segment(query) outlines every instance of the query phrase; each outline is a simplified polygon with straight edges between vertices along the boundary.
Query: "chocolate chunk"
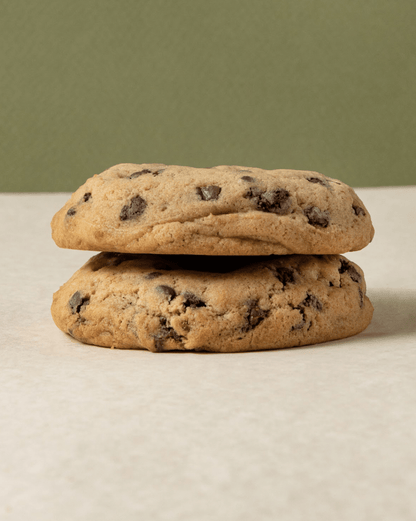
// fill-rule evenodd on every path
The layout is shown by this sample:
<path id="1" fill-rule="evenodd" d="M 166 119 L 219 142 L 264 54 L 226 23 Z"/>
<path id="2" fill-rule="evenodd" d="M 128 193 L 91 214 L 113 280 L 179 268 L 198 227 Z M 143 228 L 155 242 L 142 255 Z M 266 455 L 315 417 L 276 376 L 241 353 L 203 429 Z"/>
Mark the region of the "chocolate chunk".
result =
<path id="1" fill-rule="evenodd" d="M 145 169 L 142 170 L 137 172 L 132 173 L 130 176 L 128 176 L 129 179 L 133 179 L 138 177 L 142 175 L 152 173 L 151 170 Z"/>
<path id="2" fill-rule="evenodd" d="M 176 297 L 176 293 L 174 289 L 172 287 L 165 285 L 161 285 L 156 287 L 156 290 L 163 295 L 166 296 L 169 302 Z"/>
<path id="3" fill-rule="evenodd" d="M 304 316 L 302 322 L 299 323 L 292 326 L 291 331 L 293 331 L 303 329 L 306 323 Z"/>
<path id="4" fill-rule="evenodd" d="M 254 300 L 250 300 L 245 303 L 247 307 L 247 311 L 244 317 L 246 322 L 246 323 L 242 328 L 242 332 L 246 333 L 251 330 L 258 326 L 269 314 L 269 310 L 265 310 L 261 309 L 258 305 L 258 301 Z"/>
<path id="5" fill-rule="evenodd" d="M 339 274 L 347 273 L 354 282 L 359 283 L 360 283 L 362 278 L 360 274 L 353 265 L 352 265 L 348 262 L 344 260 L 341 260 L 341 265 L 339 269 Z"/>
<path id="6" fill-rule="evenodd" d="M 73 294 L 68 303 L 69 306 L 73 314 L 80 313 L 82 307 L 88 305 L 90 301 L 91 300 L 87 297 L 82 297 L 82 294 L 78 291 Z"/>
<path id="7" fill-rule="evenodd" d="M 261 190 L 260 188 L 256 187 L 251 187 L 248 191 L 244 196 L 245 198 L 252 199 L 256 199 L 262 196 L 263 193 L 265 193 L 265 190 Z"/>
<path id="8" fill-rule="evenodd" d="M 248 182 L 255 182 L 256 180 L 256 179 L 250 176 L 243 176 L 242 175 L 241 180 Z"/>
<path id="9" fill-rule="evenodd" d="M 286 190 L 282 189 L 278 189 L 270 192 L 265 192 L 260 198 L 260 203 L 263 211 L 271 212 L 282 215 L 289 213 L 291 206 L 290 193 Z"/>
<path id="10" fill-rule="evenodd" d="M 291 268 L 281 267 L 277 267 L 273 269 L 273 270 L 275 277 L 282 283 L 284 288 L 288 283 L 292 284 L 295 282 L 294 277 L 295 270 Z"/>
<path id="11" fill-rule="evenodd" d="M 155 350 L 158 352 L 162 352 L 164 349 L 164 337 L 160 334 L 159 334 L 155 336 Z"/>
<path id="12" fill-rule="evenodd" d="M 299 310 L 302 317 L 302 321 L 296 324 L 291 327 L 291 331 L 295 331 L 303 329 L 306 323 L 306 319 L 304 309 L 303 307 L 296 307 L 292 309 L 296 309 Z"/>
<path id="13" fill-rule="evenodd" d="M 315 177 L 314 177 L 307 178 L 307 182 L 308 180 L 309 182 L 319 184 L 325 187 L 328 187 L 328 183 L 322 179 L 320 178 Z"/>
<path id="14" fill-rule="evenodd" d="M 200 299 L 194 294 L 190 292 L 186 292 L 183 294 L 185 301 L 184 299 L 184 304 L 185 308 L 189 307 L 194 308 L 201 307 L 205 307 L 206 305 L 204 301 Z"/>
<path id="15" fill-rule="evenodd" d="M 322 311 L 323 307 L 323 305 L 320 301 L 315 295 L 308 293 L 307 296 L 302 303 L 301 306 L 305 306 L 312 307 L 319 311 Z"/>
<path id="16" fill-rule="evenodd" d="M 87 202 L 92 196 L 91 192 L 88 192 L 84 194 L 83 198 L 83 202 Z"/>
<path id="17" fill-rule="evenodd" d="M 359 286 L 358 288 L 360 303 L 360 307 L 363 308 L 364 304 L 364 296 L 363 292 Z"/>
<path id="18" fill-rule="evenodd" d="M 363 208 L 359 206 L 353 205 L 352 207 L 354 211 L 355 215 L 359 216 L 360 215 L 365 216 L 366 214 Z"/>
<path id="19" fill-rule="evenodd" d="M 264 212 L 274 213 L 280 215 L 285 215 L 289 213 L 292 205 L 290 195 L 288 191 L 284 189 L 278 189 L 271 191 L 262 191 L 257 188 L 253 187 L 243 196 L 254 200 L 258 209 Z"/>
<path id="20" fill-rule="evenodd" d="M 160 328 L 158 332 L 154 337 L 155 341 L 155 347 L 156 351 L 160 352 L 164 350 L 164 343 L 167 338 L 172 338 L 177 341 L 181 341 L 182 337 L 169 325 L 167 319 L 164 317 L 160 317 L 159 321 L 160 323 Z"/>
<path id="21" fill-rule="evenodd" d="M 317 207 L 312 206 L 305 209 L 304 213 L 308 219 L 309 224 L 319 227 L 326 228 L 329 224 L 330 220 L 329 211 L 323 211 Z"/>
<path id="22" fill-rule="evenodd" d="M 218 199 L 221 189 L 219 186 L 212 185 L 210 186 L 197 187 L 196 189 L 197 193 L 201 199 L 205 201 Z"/>
<path id="23" fill-rule="evenodd" d="M 66 215 L 68 216 L 72 216 L 76 214 L 76 208 L 74 207 L 70 207 L 72 208 L 68 208 L 70 209 L 68 210 Z"/>
<path id="24" fill-rule="evenodd" d="M 292 326 L 291 331 L 298 330 L 302 329 L 304 326 L 306 322 L 304 321 L 301 322 Z"/>
<path id="25" fill-rule="evenodd" d="M 150 280 L 152 280 L 159 277 L 163 275 L 162 273 L 158 272 L 150 272 L 152 273 L 148 273 L 145 277 L 145 279 Z"/>
<path id="26" fill-rule="evenodd" d="M 145 210 L 147 206 L 146 201 L 139 196 L 134 196 L 131 200 L 129 205 L 124 205 L 120 213 L 120 220 L 124 221 L 125 220 L 130 220 L 139 217 Z"/>

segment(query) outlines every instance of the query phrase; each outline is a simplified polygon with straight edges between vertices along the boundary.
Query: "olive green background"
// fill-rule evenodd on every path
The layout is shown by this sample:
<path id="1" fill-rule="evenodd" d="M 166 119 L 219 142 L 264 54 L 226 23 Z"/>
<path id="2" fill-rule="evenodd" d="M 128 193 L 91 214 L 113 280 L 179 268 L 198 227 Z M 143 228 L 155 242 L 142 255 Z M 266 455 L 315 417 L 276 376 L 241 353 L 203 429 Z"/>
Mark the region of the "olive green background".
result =
<path id="1" fill-rule="evenodd" d="M 1 158 L 0 191 L 73 191 L 89 177 L 119 162 L 158 162 L 196 166 L 212 166 L 220 164 L 315 170 L 357 186 L 400 185 L 416 184 L 416 0 L 162 0 L 96 1 L 82 0 L 0 0 L 0 146 Z"/>

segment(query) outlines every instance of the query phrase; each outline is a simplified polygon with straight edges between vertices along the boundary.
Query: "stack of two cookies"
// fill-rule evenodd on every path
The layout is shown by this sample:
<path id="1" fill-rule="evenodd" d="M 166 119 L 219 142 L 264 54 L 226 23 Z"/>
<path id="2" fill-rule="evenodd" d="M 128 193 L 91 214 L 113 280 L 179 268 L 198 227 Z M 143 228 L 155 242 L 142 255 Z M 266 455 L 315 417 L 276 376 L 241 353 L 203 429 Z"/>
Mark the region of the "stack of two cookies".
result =
<path id="1" fill-rule="evenodd" d="M 367 296 L 362 269 L 339 254 L 364 248 L 372 239 L 374 232 L 368 211 L 352 189 L 343 183 L 314 172 L 221 166 L 213 168 L 194 168 L 153 164 L 120 164 L 87 180 L 54 217 L 52 223 L 53 238 L 59 247 L 103 252 L 92 258 L 55 293 L 52 306 L 52 315 L 57 326 L 79 341 L 100 346 L 123 348 L 144 348 L 152 351 L 193 350 L 234 352 L 306 345 L 347 337 L 361 332 L 371 321 L 373 308 Z"/>

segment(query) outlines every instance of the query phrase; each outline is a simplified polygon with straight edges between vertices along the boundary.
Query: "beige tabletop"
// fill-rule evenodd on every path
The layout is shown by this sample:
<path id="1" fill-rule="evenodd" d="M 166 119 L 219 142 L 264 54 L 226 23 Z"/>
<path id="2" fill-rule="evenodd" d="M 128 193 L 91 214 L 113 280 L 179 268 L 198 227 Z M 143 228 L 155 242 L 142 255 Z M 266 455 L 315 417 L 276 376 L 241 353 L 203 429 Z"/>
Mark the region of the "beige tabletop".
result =
<path id="1" fill-rule="evenodd" d="M 68 194 L 0 194 L 0 447 L 0 520 L 10 521 L 139 521 L 276 520 L 301 521 L 412 521 L 416 520 L 416 285 L 416 187 L 356 190 L 372 215 L 376 231 L 375 240 L 363 251 L 345 255 L 363 268 L 375 312 L 372 324 L 357 337 L 309 347 L 240 354 L 164 353 L 113 350 L 80 344 L 54 327 L 49 310 L 53 293 L 93 254 L 59 249 L 51 241 L 49 225 L 52 216 L 68 198 Z"/>

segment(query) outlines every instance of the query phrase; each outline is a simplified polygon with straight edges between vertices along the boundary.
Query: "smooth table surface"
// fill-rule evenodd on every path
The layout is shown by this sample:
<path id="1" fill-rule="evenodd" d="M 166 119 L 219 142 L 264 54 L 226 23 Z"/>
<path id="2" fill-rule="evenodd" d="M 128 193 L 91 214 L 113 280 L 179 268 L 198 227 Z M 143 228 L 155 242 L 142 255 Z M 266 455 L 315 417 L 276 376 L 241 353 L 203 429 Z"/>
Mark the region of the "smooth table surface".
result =
<path id="1" fill-rule="evenodd" d="M 239 354 L 158 353 L 114 350 L 80 344 L 57 329 L 49 313 L 52 295 L 93 253 L 58 249 L 50 238 L 49 221 L 70 194 L 0 194 L 0 356 L 0 519 L 17 521 L 204 520 L 395 521 L 416 520 L 416 264 L 416 187 L 356 190 L 372 215 L 377 236 L 365 250 L 345 255 L 363 268 L 375 312 L 372 324 L 359 336 L 309 347 Z"/>

